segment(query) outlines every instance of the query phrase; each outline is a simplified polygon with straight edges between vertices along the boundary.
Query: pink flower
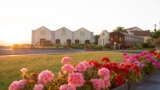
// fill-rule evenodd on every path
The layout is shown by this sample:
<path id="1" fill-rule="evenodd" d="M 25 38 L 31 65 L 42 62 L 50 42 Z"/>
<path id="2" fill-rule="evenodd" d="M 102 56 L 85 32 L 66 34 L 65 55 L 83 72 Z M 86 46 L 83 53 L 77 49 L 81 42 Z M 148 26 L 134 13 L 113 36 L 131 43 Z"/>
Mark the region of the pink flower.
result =
<path id="1" fill-rule="evenodd" d="M 33 90 L 43 90 L 43 87 L 45 87 L 41 84 L 37 84 L 39 85 L 34 85 L 34 86 Z"/>
<path id="2" fill-rule="evenodd" d="M 70 57 L 63 57 L 61 61 L 62 64 L 67 64 L 73 59 Z"/>
<path id="3" fill-rule="evenodd" d="M 90 68 L 90 66 L 88 62 L 86 61 L 81 62 L 85 64 L 87 68 Z"/>
<path id="4" fill-rule="evenodd" d="M 93 87 L 97 90 L 105 89 L 105 84 L 104 80 L 100 78 L 101 79 L 91 79 L 92 84 L 93 82 Z"/>
<path id="5" fill-rule="evenodd" d="M 146 61 L 148 63 L 152 62 L 151 61 L 151 60 L 147 58 Z"/>
<path id="6" fill-rule="evenodd" d="M 98 74 L 99 76 L 103 76 L 104 78 L 104 80 L 108 80 L 110 77 L 110 71 L 109 70 L 105 68 L 102 68 L 98 70 Z"/>
<path id="7" fill-rule="evenodd" d="M 54 78 L 54 74 L 51 73 L 53 72 L 46 70 L 44 71 L 42 71 L 38 76 L 38 83 L 45 84 L 48 82 L 52 81 Z"/>
<path id="8" fill-rule="evenodd" d="M 73 72 L 74 71 L 74 67 L 73 66 L 69 64 L 64 64 L 66 65 L 62 66 L 61 70 L 62 69 L 64 73 L 65 74 L 68 72 Z"/>
<path id="9" fill-rule="evenodd" d="M 13 81 L 9 87 L 9 90 L 19 90 L 20 89 L 18 85 L 18 81 L 14 81 L 14 83 Z"/>
<path id="10" fill-rule="evenodd" d="M 83 75 L 80 73 L 71 73 L 70 75 L 69 73 L 68 80 L 68 84 L 72 85 L 76 87 L 79 86 L 77 87 L 83 86 L 83 85 L 85 81 Z"/>
<path id="11" fill-rule="evenodd" d="M 110 85 L 110 80 L 106 80 L 105 83 L 105 87 L 108 88 L 111 84 Z"/>
<path id="12" fill-rule="evenodd" d="M 63 84 L 65 85 L 61 85 L 59 90 L 76 90 L 76 87 L 72 85 Z"/>
<path id="13" fill-rule="evenodd" d="M 77 65 L 76 65 L 75 69 L 80 72 L 82 72 L 86 70 L 87 68 L 86 64 L 83 62 L 81 62 Z"/>
<path id="14" fill-rule="evenodd" d="M 17 81 L 11 82 L 13 83 L 9 86 L 9 90 L 19 90 L 24 89 L 25 85 L 26 83 L 27 85 L 27 81 L 25 80 L 19 80 L 21 81 Z"/>
<path id="15" fill-rule="evenodd" d="M 26 83 L 27 85 L 27 81 L 25 80 L 21 80 L 18 82 L 18 86 L 21 88 L 24 88 L 25 86 Z"/>
<path id="16" fill-rule="evenodd" d="M 22 68 L 20 71 L 23 73 L 26 73 L 28 70 L 26 68 Z"/>
<path id="17" fill-rule="evenodd" d="M 125 52 L 124 51 L 123 56 L 126 56 L 128 54 Z"/>

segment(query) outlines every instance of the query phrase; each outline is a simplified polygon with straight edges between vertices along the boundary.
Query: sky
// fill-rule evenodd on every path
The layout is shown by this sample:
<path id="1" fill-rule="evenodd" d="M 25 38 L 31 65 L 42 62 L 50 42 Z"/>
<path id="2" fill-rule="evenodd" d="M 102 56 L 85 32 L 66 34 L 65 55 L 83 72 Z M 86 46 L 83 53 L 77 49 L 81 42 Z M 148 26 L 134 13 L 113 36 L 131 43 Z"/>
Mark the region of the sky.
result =
<path id="1" fill-rule="evenodd" d="M 125 28 L 135 27 L 136 26 L 144 30 L 149 30 L 153 31 L 154 27 L 154 24 L 156 24 L 158 29 L 160 26 L 159 27 L 160 17 L 160 0 L 0 0 L 0 45 L 10 45 L 16 43 L 31 43 L 31 34 L 32 30 L 34 30 L 42 26 L 44 26 L 50 29 L 51 30 L 56 30 L 62 27 L 66 27 L 72 31 L 74 31 L 82 27 L 86 28 L 90 31 L 94 32 L 94 35 L 101 34 L 102 30 L 106 30 L 110 32 L 114 30 L 117 26 L 122 26 Z"/>

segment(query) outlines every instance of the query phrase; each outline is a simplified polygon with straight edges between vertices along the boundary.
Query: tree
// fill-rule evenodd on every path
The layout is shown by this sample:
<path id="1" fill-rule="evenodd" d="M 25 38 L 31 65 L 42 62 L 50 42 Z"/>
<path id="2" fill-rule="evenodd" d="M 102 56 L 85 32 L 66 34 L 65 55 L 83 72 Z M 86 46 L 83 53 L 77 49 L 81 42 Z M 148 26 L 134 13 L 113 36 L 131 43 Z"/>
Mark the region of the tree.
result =
<path id="1" fill-rule="evenodd" d="M 128 33 L 124 28 L 124 27 L 119 26 L 113 31 L 123 32 Z"/>
<path id="2" fill-rule="evenodd" d="M 99 44 L 98 43 L 98 40 L 100 36 L 101 35 L 96 35 L 94 36 L 95 40 L 95 45 Z"/>
<path id="3" fill-rule="evenodd" d="M 158 30 L 154 30 L 154 32 L 152 32 L 151 36 L 151 40 L 153 45 L 156 46 L 157 49 L 160 49 L 160 29 Z"/>
<path id="4" fill-rule="evenodd" d="M 160 30 L 159 30 L 152 32 L 151 36 L 152 40 L 155 39 L 159 38 L 160 36 Z"/>
<path id="5" fill-rule="evenodd" d="M 159 38 L 153 39 L 153 45 L 155 45 L 157 49 L 160 49 L 160 36 Z"/>

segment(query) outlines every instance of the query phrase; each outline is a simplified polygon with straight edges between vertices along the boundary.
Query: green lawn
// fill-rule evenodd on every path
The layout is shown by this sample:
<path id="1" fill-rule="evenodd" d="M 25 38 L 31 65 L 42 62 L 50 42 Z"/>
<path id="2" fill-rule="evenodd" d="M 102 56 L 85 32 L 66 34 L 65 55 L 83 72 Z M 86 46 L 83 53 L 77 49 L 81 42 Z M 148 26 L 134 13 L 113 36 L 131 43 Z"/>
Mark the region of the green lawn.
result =
<path id="1" fill-rule="evenodd" d="M 122 53 L 118 52 L 85 52 L 81 53 L 68 54 L 50 55 L 46 55 L 28 56 L 16 56 L 0 57 L 0 90 L 7 90 L 9 86 L 12 82 L 16 80 L 20 80 L 21 78 L 21 74 L 20 69 L 23 68 L 27 68 L 29 70 L 28 73 L 35 72 L 41 73 L 40 72 L 47 69 L 51 71 L 57 76 L 58 72 L 59 70 L 60 72 L 61 66 L 64 64 L 61 64 L 61 59 L 65 56 L 70 56 L 72 59 L 71 63 L 77 63 L 84 60 L 88 61 L 89 60 L 100 60 L 101 57 L 106 56 L 110 58 L 112 62 L 121 62 L 123 59 Z"/>

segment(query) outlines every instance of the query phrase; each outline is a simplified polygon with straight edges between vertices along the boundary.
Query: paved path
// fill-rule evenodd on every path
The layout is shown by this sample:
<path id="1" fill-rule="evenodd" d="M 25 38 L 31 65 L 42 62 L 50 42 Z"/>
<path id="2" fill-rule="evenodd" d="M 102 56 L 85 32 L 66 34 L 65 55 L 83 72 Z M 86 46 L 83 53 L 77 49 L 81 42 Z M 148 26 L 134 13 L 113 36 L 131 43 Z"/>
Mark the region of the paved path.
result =
<path id="1" fill-rule="evenodd" d="M 35 50 L 27 49 L 25 50 L 0 50 L 0 56 L 8 56 L 13 55 L 11 56 L 16 55 L 33 55 L 46 54 L 58 54 L 71 53 L 84 52 L 83 48 L 82 50 Z"/>
<path id="2" fill-rule="evenodd" d="M 134 90 L 160 90 L 160 71 L 159 71 L 154 74 L 153 75 L 153 76 L 146 81 L 141 85 Z"/>

